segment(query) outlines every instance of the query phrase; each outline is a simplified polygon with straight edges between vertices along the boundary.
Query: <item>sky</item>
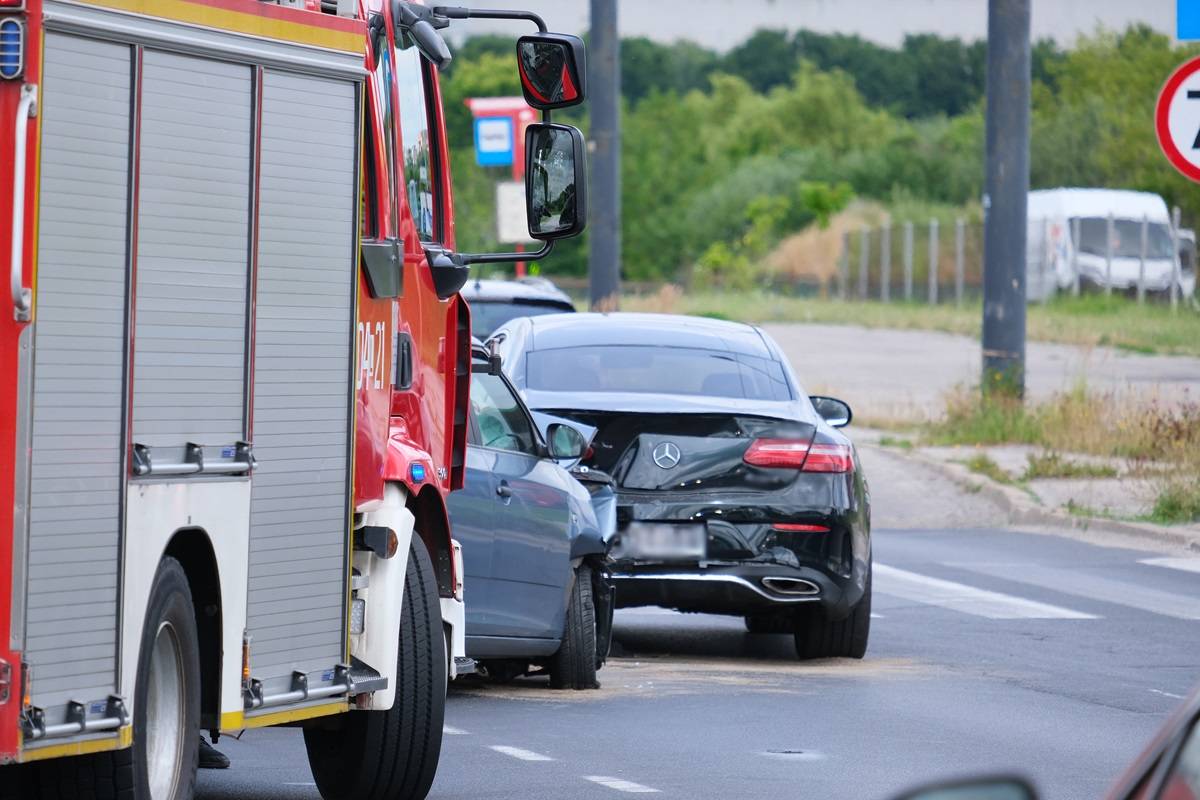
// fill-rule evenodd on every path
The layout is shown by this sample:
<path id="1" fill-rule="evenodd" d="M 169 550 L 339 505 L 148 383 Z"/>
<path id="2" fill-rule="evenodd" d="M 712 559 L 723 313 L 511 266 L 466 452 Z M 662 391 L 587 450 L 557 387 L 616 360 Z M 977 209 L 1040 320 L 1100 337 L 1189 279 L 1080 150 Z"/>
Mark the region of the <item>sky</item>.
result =
<path id="1" fill-rule="evenodd" d="M 930 32 L 969 40 L 986 37 L 988 0 L 619 0 L 619 24 L 622 36 L 645 36 L 664 42 L 686 39 L 723 51 L 744 40 L 759 28 L 811 29 L 816 31 L 855 34 L 885 45 L 899 45 L 905 34 Z M 1092 34 L 1100 26 L 1119 30 L 1134 22 L 1143 22 L 1166 34 L 1175 35 L 1175 0 L 1032 0 L 1032 38 L 1051 38 L 1068 47 L 1081 33 Z M 588 27 L 590 0 L 471 0 L 472 8 L 523 8 L 541 14 L 550 29 L 568 33 L 583 33 Z M 524 33 L 519 23 L 473 20 L 454 23 L 450 34 L 457 39 L 470 33 L 493 32 Z"/>

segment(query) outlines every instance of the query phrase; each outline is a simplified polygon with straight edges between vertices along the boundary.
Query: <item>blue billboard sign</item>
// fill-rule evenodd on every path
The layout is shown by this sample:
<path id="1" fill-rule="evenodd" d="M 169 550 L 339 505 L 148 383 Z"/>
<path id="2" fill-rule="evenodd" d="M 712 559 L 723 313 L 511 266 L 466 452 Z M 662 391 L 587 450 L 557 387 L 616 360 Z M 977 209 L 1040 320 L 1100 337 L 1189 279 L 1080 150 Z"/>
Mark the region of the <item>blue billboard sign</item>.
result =
<path id="1" fill-rule="evenodd" d="M 1182 41 L 1193 40 L 1200 40 L 1200 0 L 1177 0 L 1177 38 Z"/>
<path id="2" fill-rule="evenodd" d="M 510 117 L 477 117 L 474 121 L 474 137 L 477 164 L 481 166 L 507 166 L 512 164 L 514 159 L 514 137 L 513 122 Z"/>

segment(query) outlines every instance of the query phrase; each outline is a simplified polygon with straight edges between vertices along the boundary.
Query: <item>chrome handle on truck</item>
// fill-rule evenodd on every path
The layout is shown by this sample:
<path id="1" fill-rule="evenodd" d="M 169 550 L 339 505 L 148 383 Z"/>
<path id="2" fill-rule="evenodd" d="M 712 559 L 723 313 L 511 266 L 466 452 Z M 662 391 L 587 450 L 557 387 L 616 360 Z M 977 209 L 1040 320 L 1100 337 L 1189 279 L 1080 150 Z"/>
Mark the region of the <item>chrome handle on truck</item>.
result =
<path id="1" fill-rule="evenodd" d="M 257 465 L 251 443 L 238 441 L 235 445 L 221 447 L 221 459 L 205 460 L 204 445 L 189 442 L 185 446 L 184 461 L 153 461 L 151 447 L 138 443 L 133 443 L 131 471 L 134 477 L 177 476 L 196 474 L 249 474 Z"/>
<path id="2" fill-rule="evenodd" d="M 37 115 L 37 85 L 27 84 L 22 87 L 17 109 L 13 171 L 13 190 L 10 283 L 14 310 L 14 317 L 18 322 L 31 320 L 32 302 L 32 290 L 22 285 L 22 272 L 24 249 L 24 204 L 28 120 Z"/>

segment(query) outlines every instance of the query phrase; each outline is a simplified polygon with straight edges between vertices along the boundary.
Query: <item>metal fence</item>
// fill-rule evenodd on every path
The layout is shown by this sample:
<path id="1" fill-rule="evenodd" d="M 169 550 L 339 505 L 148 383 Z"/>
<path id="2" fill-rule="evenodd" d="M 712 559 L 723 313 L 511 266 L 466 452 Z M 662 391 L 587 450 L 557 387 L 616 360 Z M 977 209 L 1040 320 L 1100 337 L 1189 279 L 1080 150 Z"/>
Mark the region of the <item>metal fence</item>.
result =
<path id="1" fill-rule="evenodd" d="M 1182 260 L 1178 208 L 1171 224 L 1143 220 L 1092 220 L 1044 218 L 1030 221 L 1028 229 L 1026 291 L 1030 302 L 1042 302 L 1060 293 L 1080 294 L 1084 290 L 1129 294 L 1142 303 L 1152 296 L 1176 306 L 1185 290 L 1190 295 L 1194 287 L 1195 240 L 1184 241 Z M 934 218 L 922 223 L 903 222 L 843 233 L 834 291 L 840 299 L 962 304 L 978 299 L 982 295 L 983 261 L 983 223 L 957 218 L 947 225 Z"/>

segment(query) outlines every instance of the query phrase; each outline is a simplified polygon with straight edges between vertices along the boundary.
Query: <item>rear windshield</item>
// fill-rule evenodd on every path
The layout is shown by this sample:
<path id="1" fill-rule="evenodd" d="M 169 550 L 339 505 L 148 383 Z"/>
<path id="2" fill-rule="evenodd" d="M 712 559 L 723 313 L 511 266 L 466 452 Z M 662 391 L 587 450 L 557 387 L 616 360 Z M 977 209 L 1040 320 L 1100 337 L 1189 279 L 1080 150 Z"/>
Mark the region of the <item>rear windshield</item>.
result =
<path id="1" fill-rule="evenodd" d="M 469 301 L 471 313 L 472 333 L 477 338 L 485 338 L 501 326 L 511 320 L 520 317 L 569 312 L 574 309 L 541 303 Z"/>
<path id="2" fill-rule="evenodd" d="M 781 365 L 769 359 L 715 350 L 656 346 L 596 346 L 531 351 L 527 355 L 526 380 L 528 388 L 535 390 L 558 391 L 676 394 L 760 400 L 791 400 L 792 394 Z"/>

